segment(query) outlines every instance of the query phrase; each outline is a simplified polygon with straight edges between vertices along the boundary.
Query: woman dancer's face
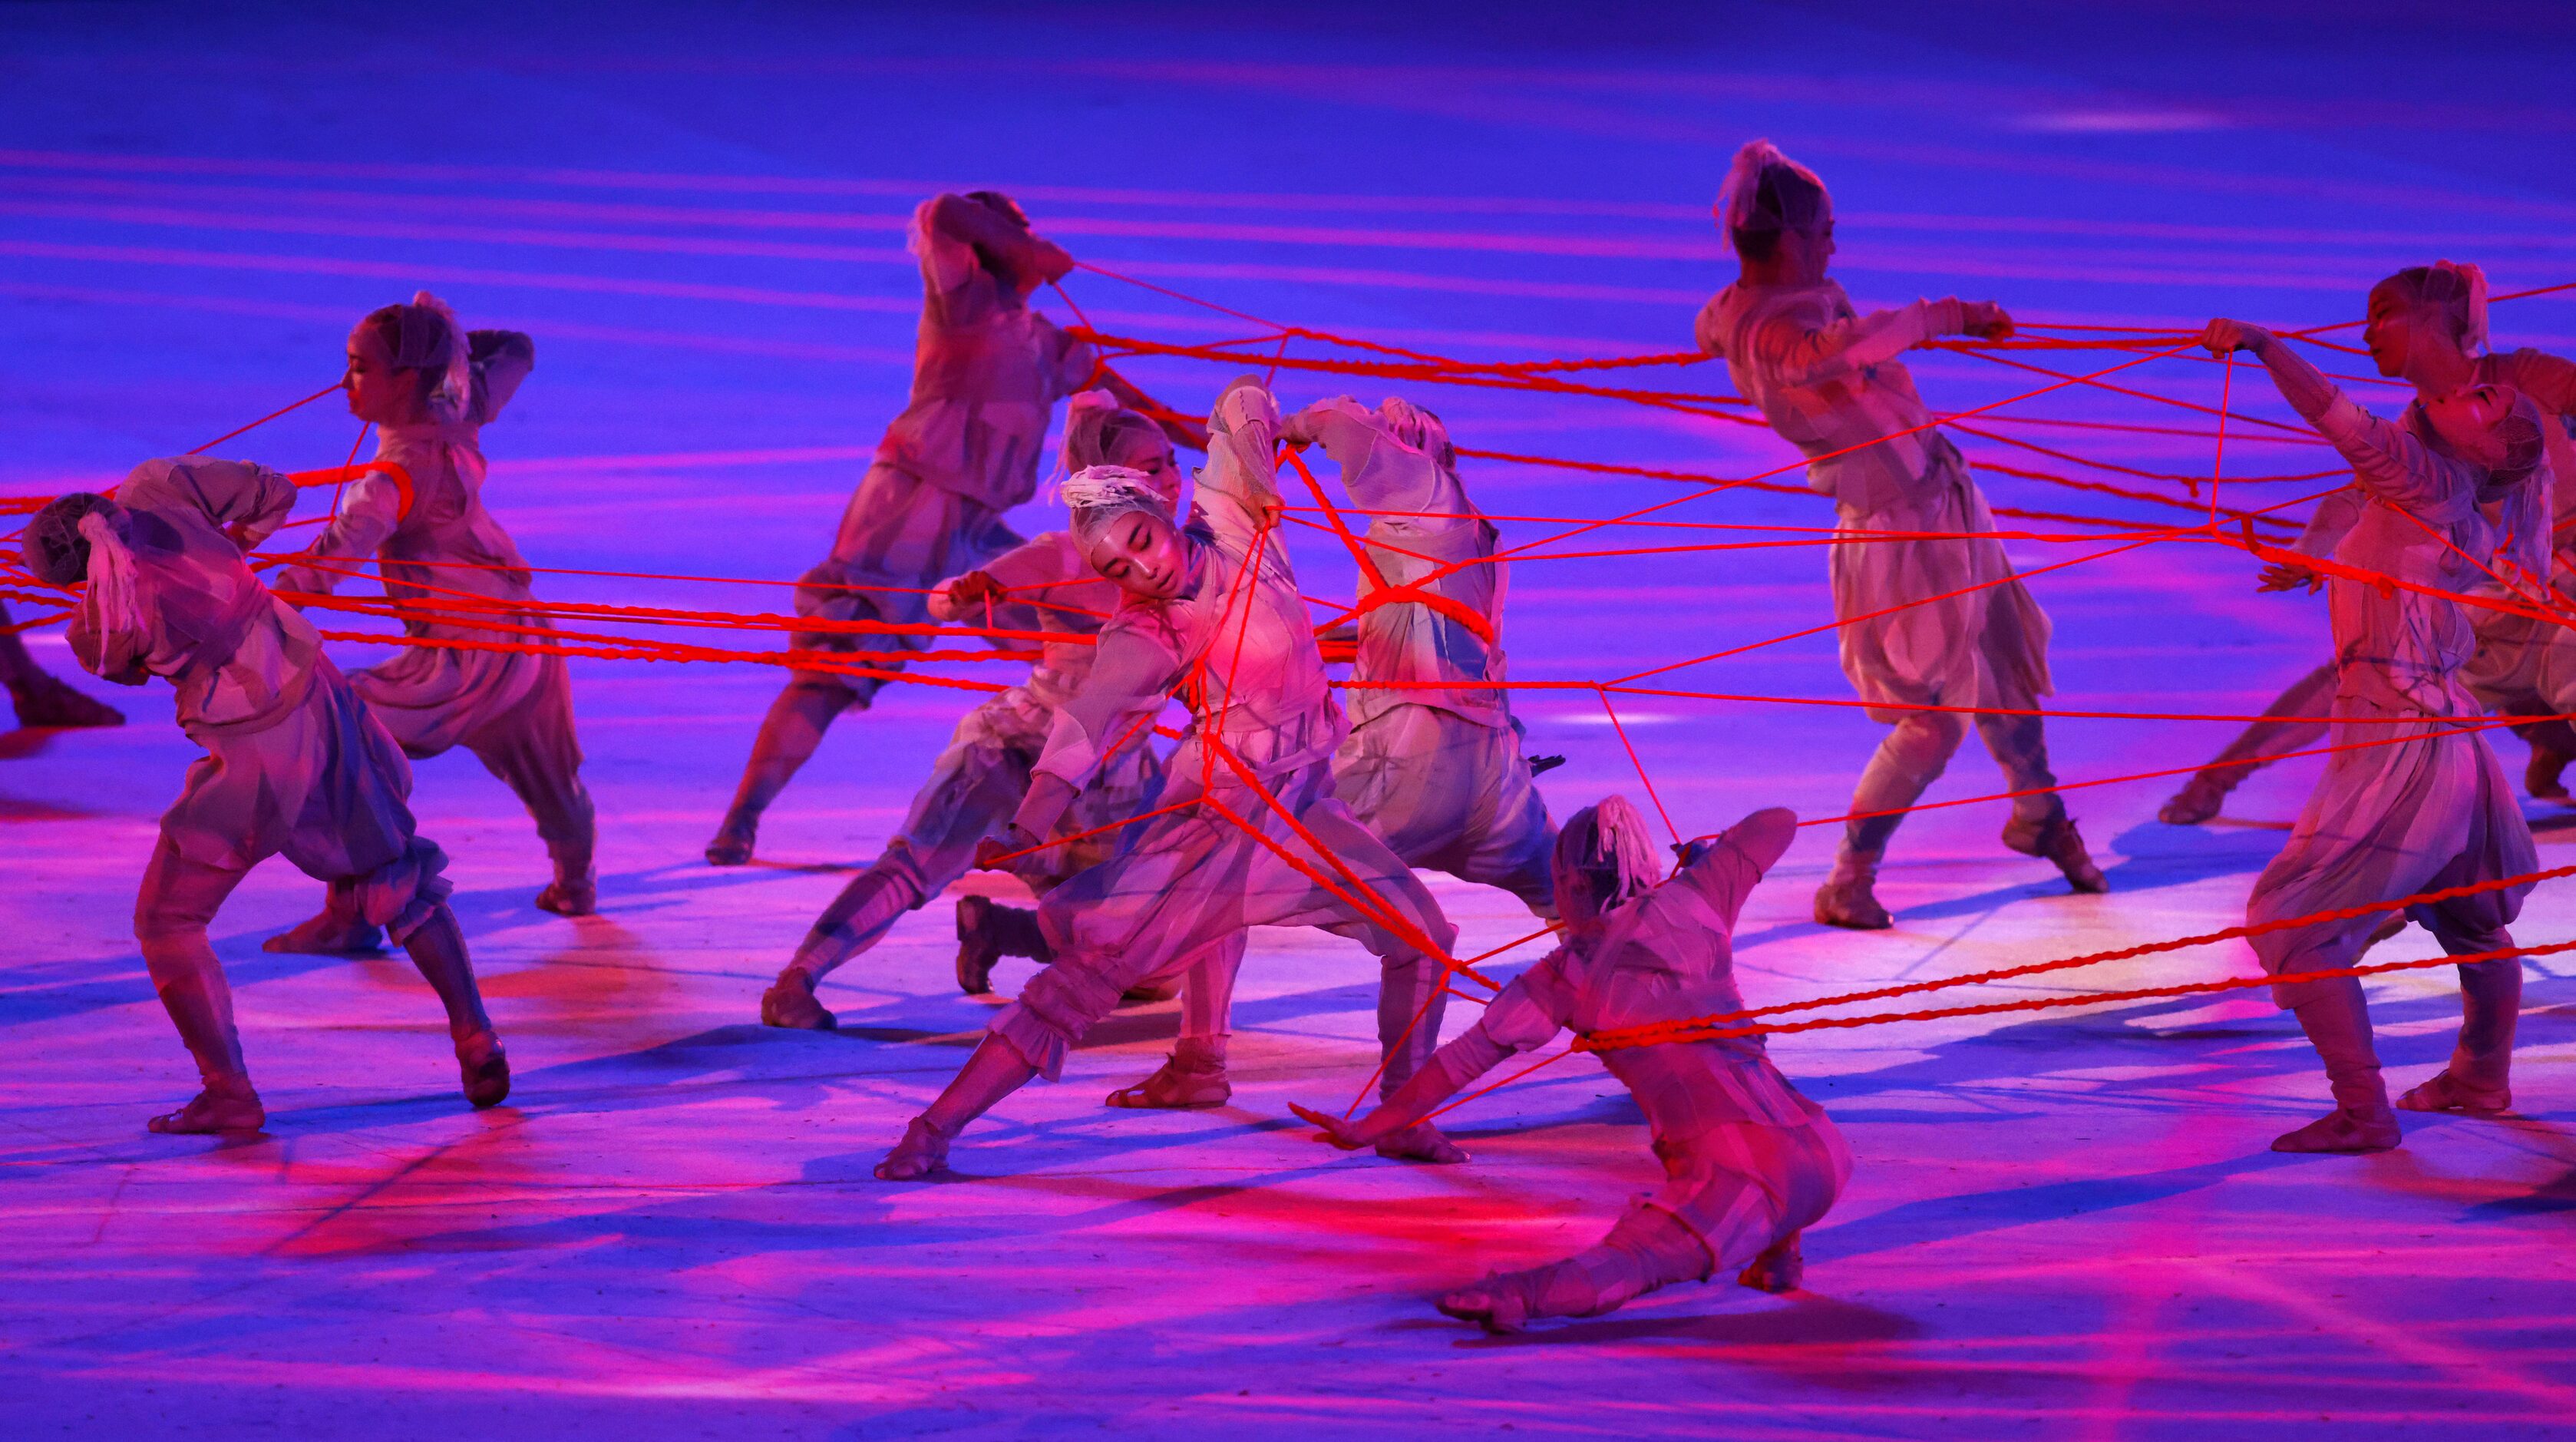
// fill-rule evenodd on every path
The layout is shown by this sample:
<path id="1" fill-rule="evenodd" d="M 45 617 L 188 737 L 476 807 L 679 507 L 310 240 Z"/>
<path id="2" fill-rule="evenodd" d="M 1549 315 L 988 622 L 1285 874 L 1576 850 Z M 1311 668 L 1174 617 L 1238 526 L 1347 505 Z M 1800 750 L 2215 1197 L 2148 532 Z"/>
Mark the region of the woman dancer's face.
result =
<path id="1" fill-rule="evenodd" d="M 2512 387 L 2493 384 L 2477 384 L 2447 394 L 2425 398 L 2422 403 L 2427 419 L 2436 433 L 2460 458 L 2492 470 L 2503 466 L 2509 458 L 2506 444 L 2496 431 L 2513 409 L 2519 395 Z"/>
<path id="2" fill-rule="evenodd" d="M 1188 557 L 1182 537 L 1172 524 L 1141 510 L 1122 513 L 1091 533 L 1083 544 L 1085 557 L 1096 572 L 1132 596 L 1148 600 L 1167 600 L 1179 595 L 1188 572 Z"/>
<path id="3" fill-rule="evenodd" d="M 416 369 L 399 369 L 383 365 L 371 359 L 354 343 L 347 349 L 348 364 L 344 381 L 351 413 L 363 420 L 379 424 L 394 423 L 399 419 L 403 398 L 418 391 L 419 373 Z"/>
<path id="4" fill-rule="evenodd" d="M 2384 285 L 2372 290 L 2363 337 L 2365 346 L 2382 376 L 2397 378 L 2407 373 L 2411 363 L 2420 369 L 2424 361 L 2446 357 L 2462 365 L 2468 364 L 2448 315 L 2440 307 L 2421 305 L 2395 287 Z"/>

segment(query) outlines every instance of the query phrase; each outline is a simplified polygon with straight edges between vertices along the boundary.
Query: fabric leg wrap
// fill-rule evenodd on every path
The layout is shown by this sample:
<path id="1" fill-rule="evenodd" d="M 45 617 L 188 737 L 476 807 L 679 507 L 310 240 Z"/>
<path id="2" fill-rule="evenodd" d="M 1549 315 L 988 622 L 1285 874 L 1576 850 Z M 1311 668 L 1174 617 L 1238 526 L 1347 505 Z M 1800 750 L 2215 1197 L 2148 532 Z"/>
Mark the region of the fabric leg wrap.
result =
<path id="1" fill-rule="evenodd" d="M 2048 856 L 2064 839 L 2068 825 L 2067 810 L 2048 762 L 2043 719 L 2039 716 L 1979 713 L 1974 721 L 1981 740 L 1998 765 L 2014 797 L 2012 815 L 2001 835 L 2006 847 L 2029 856 Z"/>
<path id="2" fill-rule="evenodd" d="M 852 879 L 815 922 L 790 965 L 815 982 L 883 937 L 904 914 L 924 900 L 922 881 L 906 847 L 899 837 L 875 863 Z"/>
<path id="3" fill-rule="evenodd" d="M 2293 1011 L 2324 1064 L 2332 1095 L 2338 1107 L 2362 1115 L 2386 1115 L 2390 1110 L 2363 991 L 2357 977 L 2322 978 L 2305 984 L 2303 997 Z"/>
<path id="4" fill-rule="evenodd" d="M 1895 722 L 1866 766 L 1854 794 L 1852 810 L 1859 818 L 1847 823 L 1846 844 L 1854 851 L 1874 855 L 1882 853 L 1906 812 L 1941 774 L 1963 739 L 1967 728 L 1963 717 L 1948 712 L 1914 712 Z"/>

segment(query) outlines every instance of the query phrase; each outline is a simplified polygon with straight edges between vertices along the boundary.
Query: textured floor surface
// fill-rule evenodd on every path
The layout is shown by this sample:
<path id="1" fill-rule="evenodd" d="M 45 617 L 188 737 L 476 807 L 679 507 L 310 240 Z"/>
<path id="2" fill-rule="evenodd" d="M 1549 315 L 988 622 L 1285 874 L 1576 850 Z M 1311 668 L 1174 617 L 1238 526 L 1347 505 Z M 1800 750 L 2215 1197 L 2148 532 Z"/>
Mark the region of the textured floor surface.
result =
<path id="1" fill-rule="evenodd" d="M 1490 1341 L 1430 1311 L 1441 1286 L 1584 1246 L 1655 1173 L 1635 1109 L 1592 1063 L 1557 1065 L 1458 1114 L 1473 1166 L 1425 1170 L 1330 1153 L 1286 1119 L 1289 1101 L 1347 1102 L 1368 1071 L 1373 967 L 1329 937 L 1260 932 L 1238 1005 L 1235 1103 L 1188 1116 L 1107 1112 L 1100 1094 L 1150 1067 L 1175 1027 L 1170 1005 L 1132 1010 L 960 1143 L 953 1183 L 888 1187 L 867 1168 L 957 1062 L 989 1008 L 952 988 L 944 899 L 827 987 L 839 1035 L 763 1031 L 756 994 L 846 872 L 879 845 L 960 708 L 959 693 L 907 687 L 841 729 L 772 816 L 761 866 L 719 873 L 696 862 L 776 675 L 760 668 L 574 664 L 603 837 L 602 915 L 570 923 L 532 909 L 543 855 L 508 794 L 461 753 L 419 765 L 417 810 L 457 863 L 458 905 L 519 1071 L 511 1105 L 475 1116 L 458 1104 L 435 1004 L 405 964 L 265 956 L 257 940 L 310 910 L 317 888 L 277 863 L 217 920 L 271 1130 L 239 1146 L 142 1134 L 190 1082 L 125 926 L 136 874 L 189 755 L 162 690 L 120 694 L 122 731 L 0 736 L 0 1037 L 0 1430 L 12 1435 L 1174 1436 L 2535 1437 L 2576 1430 L 2570 1217 L 2576 1206 L 2576 986 L 2563 959 L 2534 962 L 2511 1120 L 2411 1119 L 2405 1149 L 2369 1159 L 2287 1159 L 2264 1148 L 2322 1098 L 2312 1052 L 2258 994 L 1785 1037 L 1774 1054 L 1849 1132 L 1859 1165 L 1791 1297 L 1683 1287 L 1613 1316 Z M 488 437 L 491 504 L 540 566 L 782 580 L 812 561 L 905 379 L 915 295 L 901 218 L 933 188 L 1001 185 L 1086 260 L 1258 315 L 1479 359 L 1676 350 L 1724 267 L 1705 209 L 1731 147 L 1763 133 L 1826 170 L 1841 208 L 1841 272 L 1863 303 L 1961 291 L 2060 323 L 2179 326 L 2221 311 L 2305 325 L 2353 317 L 2376 275 L 2441 254 L 2488 263 L 2499 291 L 2576 279 L 2568 22 L 2549 5 L 2416 25 L 2390 5 L 2299 6 L 2250 26 L 2209 7 L 1969 7 L 1892 22 L 1865 8 L 1607 6 L 1319 7 L 1272 21 L 1145 4 L 853 16 L 836 7 L 633 8 L 615 23 L 475 5 L 379 23 L 363 13 L 21 4 L 0 24 L 0 492 L 96 486 L 328 383 L 349 321 L 422 285 L 539 340 L 540 368 Z M 1886 887 L 1897 931 L 1828 934 L 1805 918 L 1831 839 L 1811 831 L 1746 913 L 1739 966 L 1756 1005 L 2226 927 L 2314 777 L 2313 760 L 2266 772 L 2204 829 L 2155 822 L 2166 781 L 2072 792 L 2115 893 L 2083 899 L 1994 842 L 1995 804 L 1927 811 L 1902 831 Z M 2241 554 L 2177 542 L 2041 574 L 2062 708 L 2242 714 L 2323 656 L 2321 605 L 2253 594 Z M 1827 614 L 1820 556 L 1797 548 L 1524 564 L 1512 578 L 1513 675 L 1597 681 L 1814 625 Z M 1835 816 L 1876 728 L 1842 709 L 1628 697 L 1619 716 L 1675 823 L 1702 832 L 1766 803 Z M 1465 389 L 1435 396 L 1464 445 L 1728 475 L 1783 463 L 1765 432 L 1597 401 Z M 1534 694 L 1522 708 L 1558 814 L 1640 779 L 1593 696 Z M 2068 781 L 2191 765 L 2232 729 L 2211 722 L 2065 721 L 2051 739 Z M 1484 464 L 1469 483 L 1499 516 L 1605 516 L 1674 495 L 1667 483 Z M 2438 968 L 2373 986 L 2393 1081 L 2410 1085 L 2443 1058 L 2458 1003 Z M 1675 674 L 1678 690 L 1847 697 L 1823 634 Z M 1104 329 L 1205 342 L 1256 328 L 1098 275 L 1070 291 Z M 2073 993 L 2248 973 L 2231 944 L 2134 960 L 1976 999 Z M 2151 470 L 2207 474 L 2205 437 L 2026 426 L 2011 435 Z M 558 574 L 550 598 L 776 609 L 781 590 Z M 224 449 L 296 469 L 338 462 L 355 424 L 315 406 Z M 1985 405 L 2042 379 L 1947 355 L 1916 366 L 1936 405 Z M 1436 881 L 1472 952 L 1528 929 L 1504 894 Z M 2576 307 L 2553 299 L 2498 307 L 2498 340 L 2576 352 Z M 1692 504 L 1689 519 L 1824 525 L 1820 505 L 1741 493 Z M 2151 511 L 1988 472 L 1997 504 L 2139 516 Z M 2026 414 L 2175 426 L 2180 411 L 2068 392 Z M 1219 373 L 1162 360 L 1132 370 L 1180 405 L 1203 406 Z M 2313 450 L 2231 439 L 2231 474 L 2316 470 Z M 2172 361 L 2139 372 L 2141 389 L 2214 401 L 2213 368 Z M 2565 882 L 2525 910 L 2524 942 L 2576 936 Z M 2534 804 L 2545 866 L 2575 862 L 2576 816 Z M 1933 800 L 1999 789 L 1971 746 Z M 1306 590 L 1345 593 L 1348 565 L 1309 547 Z M 2100 550 L 2037 537 L 2012 546 L 2026 568 Z M 1291 405 L 1345 383 L 1283 372 Z"/>

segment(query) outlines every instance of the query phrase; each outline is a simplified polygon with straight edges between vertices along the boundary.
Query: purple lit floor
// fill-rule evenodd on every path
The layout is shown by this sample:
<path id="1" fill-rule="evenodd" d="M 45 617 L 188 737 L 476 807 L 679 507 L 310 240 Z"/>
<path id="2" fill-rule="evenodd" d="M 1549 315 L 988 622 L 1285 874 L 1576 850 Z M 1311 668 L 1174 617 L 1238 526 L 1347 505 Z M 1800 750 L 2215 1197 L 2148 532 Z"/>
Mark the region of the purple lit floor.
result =
<path id="1" fill-rule="evenodd" d="M 0 1037 L 0 1434 L 166 1436 L 1420 1436 L 1433 1434 L 2120 1438 L 2575 1435 L 2576 986 L 2563 959 L 2533 964 L 2513 1120 L 2411 1120 L 2405 1149 L 2369 1159 L 2285 1159 L 2264 1146 L 2321 1104 L 2312 1053 L 2257 996 L 1786 1037 L 1775 1055 L 1846 1128 L 1859 1164 L 1794 1296 L 1682 1287 L 1611 1317 L 1490 1341 L 1430 1311 L 1441 1286 L 1586 1245 L 1654 1172 L 1636 1112 L 1596 1066 L 1567 1062 L 1459 1114 L 1473 1166 L 1422 1170 L 1327 1152 L 1286 1119 L 1289 1101 L 1346 1102 L 1368 1070 L 1372 966 L 1327 937 L 1261 932 L 1239 1002 L 1235 1104 L 1187 1116 L 1107 1112 L 1099 1096 L 1154 1064 L 1174 1009 L 1135 1009 L 966 1139 L 948 1185 L 879 1185 L 867 1168 L 961 1057 L 989 1010 L 951 986 L 944 900 L 831 986 L 838 1036 L 761 1030 L 755 996 L 851 864 L 879 845 L 962 703 L 916 687 L 844 726 L 770 820 L 763 866 L 720 873 L 696 861 L 775 679 L 751 668 L 575 663 L 604 845 L 602 915 L 566 923 L 531 908 L 543 857 L 507 793 L 461 753 L 418 767 L 418 811 L 456 860 L 458 904 L 519 1071 L 510 1107 L 465 1113 L 429 996 L 405 964 L 265 956 L 257 941 L 311 909 L 316 888 L 274 864 L 217 921 L 271 1132 L 237 1147 L 142 1134 L 191 1083 L 125 927 L 136 873 L 191 750 L 170 726 L 167 690 L 120 694 L 122 731 L 0 737 Z M 1864 303 L 1962 290 L 2056 322 L 2172 326 L 2224 311 L 2301 324 L 2349 318 L 2377 274 L 2440 254 L 2486 261 L 2500 291 L 2576 278 L 2568 22 L 2544 4 L 2412 28 L 2365 2 L 2224 29 L 2213 7 L 2010 7 L 1888 23 L 1860 4 L 1677 21 L 1649 7 L 1316 7 L 1266 25 L 1141 4 L 857 19 L 829 7 L 571 16 L 445 5 L 386 31 L 325 6 L 217 18 L 196 7 L 19 5 L 0 16 L 0 489 L 28 495 L 105 482 L 328 382 L 349 320 L 420 285 L 539 339 L 541 368 L 488 440 L 493 505 L 540 566 L 784 579 L 814 558 L 905 377 L 913 294 L 900 217 L 932 187 L 1000 184 L 1085 258 L 1256 314 L 1454 354 L 1504 358 L 1675 350 L 1722 268 L 1704 210 L 1731 147 L 1765 132 L 1826 170 L 1842 207 L 1842 271 Z M 2158 780 L 2072 793 L 2115 894 L 2081 899 L 1994 843 L 1995 805 L 1928 811 L 1899 836 L 1891 934 L 1824 933 L 1805 918 L 1830 838 L 1811 832 L 1750 906 L 1739 946 L 1755 1004 L 2226 927 L 2313 778 L 2313 760 L 2266 773 L 2206 829 L 2157 824 Z M 2067 709 L 2250 711 L 2323 653 L 2319 604 L 2257 595 L 2236 552 L 2172 543 L 2040 576 Z M 1801 548 L 1521 567 L 1510 622 L 1515 676 L 1600 679 L 1810 626 L 1826 615 L 1820 558 Z M 1834 816 L 1876 729 L 1850 712 L 1749 703 L 1627 701 L 1621 714 L 1665 805 L 1694 832 L 1766 803 Z M 1592 403 L 1467 390 L 1436 396 L 1466 445 L 1738 474 L 1781 463 L 1767 434 Z M 1639 780 L 1591 699 L 1523 706 L 1558 812 Z M 2193 764 L 2230 726 L 2090 721 L 2051 730 L 2067 780 Z M 2438 969 L 2373 987 L 2393 1081 L 2410 1085 L 2445 1055 L 2457 1001 Z M 1608 516 L 1674 492 L 1486 465 L 1470 481 L 1498 515 Z M 1675 674 L 1686 690 L 1847 695 L 1821 636 Z M 1248 326 L 1086 275 L 1073 294 L 1103 327 L 1203 342 Z M 2247 973 L 2234 946 L 2152 957 L 1981 1000 Z M 336 463 L 355 426 L 317 407 L 223 449 L 298 468 Z M 776 608 L 778 590 L 555 576 L 550 597 Z M 2206 473 L 2205 440 L 2026 429 L 2025 438 L 2157 470 Z M 1980 405 L 2036 380 L 1952 356 L 1917 367 L 1938 405 Z M 1527 929 L 1508 897 L 1439 880 L 1470 952 Z M 2561 299 L 2498 308 L 2499 341 L 2576 351 L 2576 313 Z M 1794 497 L 1720 498 L 1690 519 L 1824 524 Z M 2031 413 L 2167 424 L 2182 413 L 2073 392 Z M 2107 511 L 2123 503 L 1988 474 L 1998 504 Z M 2230 441 L 2231 474 L 2315 469 L 2313 451 Z M 2145 389 L 2214 400 L 2213 368 L 2171 361 L 2138 372 Z M 2522 940 L 2576 936 L 2565 884 L 2532 898 Z M 2576 814 L 2533 805 L 2545 866 L 2575 861 Z M 1220 376 L 1165 362 L 1135 373 L 1189 406 Z M 1998 789 L 1972 746 L 1934 800 Z M 1308 547 L 1307 589 L 1342 592 L 1348 570 Z M 2031 568 L 2098 549 L 2034 540 L 2013 547 Z M 1291 404 L 1342 385 L 1289 374 Z"/>

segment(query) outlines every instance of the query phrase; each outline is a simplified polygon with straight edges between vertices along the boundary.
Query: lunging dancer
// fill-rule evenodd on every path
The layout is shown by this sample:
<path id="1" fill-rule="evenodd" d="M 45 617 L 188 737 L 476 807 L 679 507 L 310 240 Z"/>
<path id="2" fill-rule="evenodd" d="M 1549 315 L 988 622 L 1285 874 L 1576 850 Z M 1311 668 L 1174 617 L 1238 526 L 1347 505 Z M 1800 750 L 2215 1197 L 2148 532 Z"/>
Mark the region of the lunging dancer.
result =
<path id="1" fill-rule="evenodd" d="M 1382 962 L 1379 1026 L 1389 1090 L 1413 1075 L 1437 1042 L 1453 930 L 1413 873 L 1331 795 L 1330 759 L 1347 733 L 1286 554 L 1272 532 L 1281 506 L 1273 478 L 1280 415 L 1269 393 L 1248 377 L 1221 394 L 1210 421 L 1210 464 L 1199 478 L 1197 511 L 1185 529 L 1134 472 L 1098 467 L 1066 483 L 1074 533 L 1097 570 L 1128 594 L 1099 637 L 1098 654 L 1079 693 L 1060 708 L 1029 793 L 1007 837 L 982 849 L 988 865 L 1045 838 L 1122 737 L 1149 722 L 1177 686 L 1194 677 L 1193 720 L 1172 757 L 1158 806 L 1175 808 L 1125 829 L 1112 857 L 1059 885 L 1043 899 L 1039 920 L 1054 957 L 994 1019 L 977 1052 L 877 1168 L 884 1179 L 913 1179 L 943 1168 L 950 1143 L 966 1124 L 1036 1075 L 1056 1078 L 1068 1050 L 1137 983 L 1178 975 L 1207 947 L 1255 925 L 1314 925 L 1362 941 Z M 1462 1155 L 1427 1124 L 1383 1138 L 1381 1152 L 1445 1161 Z"/>
<path id="2" fill-rule="evenodd" d="M 2536 589 L 2547 567 L 2550 479 L 2539 409 L 2508 385 L 2480 383 L 2411 405 L 2401 425 L 2370 415 L 2279 339 L 2252 324 L 2212 320 L 2202 341 L 2214 355 L 2249 352 L 2261 361 L 2286 400 L 2355 467 L 2355 504 L 2332 559 L 2365 575 L 2326 581 L 2336 653 L 2335 742 L 2355 748 L 2333 752 L 2285 847 L 2259 876 L 2247 908 L 2252 925 L 2535 871 L 2534 842 L 2498 760 L 2473 726 L 2483 711 L 2461 681 L 2478 639 L 2462 605 L 2442 593 L 2462 594 L 2490 574 Z M 2353 976 L 2297 981 L 2301 973 L 2349 967 L 2365 946 L 2378 918 L 2367 916 L 2257 935 L 2252 940 L 2281 1007 L 2293 1011 L 2322 1058 L 2336 1109 L 2272 1143 L 2283 1152 L 2368 1152 L 2396 1147 L 2402 1138 L 2382 1081 L 2362 986 Z M 2519 1009 L 2521 960 L 2507 957 L 2459 966 L 2465 1019 L 2449 1066 L 2401 1099 L 2407 1108 L 2495 1113 L 2509 1107 L 2509 1057 Z M 2454 956 L 2506 948 L 2527 884 L 2407 908 Z"/>
<path id="3" fill-rule="evenodd" d="M 1039 286 L 1065 276 L 1074 262 L 1066 251 L 1036 234 L 1019 206 L 996 191 L 934 196 L 916 209 L 910 236 L 925 288 L 908 406 L 888 426 L 873 461 L 845 508 L 831 555 L 802 576 L 793 600 L 797 614 L 824 620 L 919 624 L 929 620 L 927 593 L 942 579 L 968 571 L 1021 543 L 1000 518 L 1032 496 L 1054 402 L 1095 383 L 1150 414 L 1162 411 L 1026 302 Z M 834 719 L 853 706 L 865 709 L 886 679 L 797 670 L 766 714 L 732 803 L 705 853 L 712 865 L 739 865 L 751 859 L 762 814 L 817 748 Z M 921 650 L 928 636 L 825 631 L 795 635 L 793 645 L 806 650 Z M 1188 427 L 1173 426 L 1174 438 L 1196 445 Z"/>
<path id="4" fill-rule="evenodd" d="M 59 498 L 41 511 L 21 538 L 29 570 L 51 585 L 83 588 L 68 637 L 83 666 L 108 680 L 139 686 L 155 674 L 173 682 L 179 725 L 208 754 L 189 769 L 184 792 L 166 813 L 136 901 L 135 930 L 154 986 L 200 1071 L 203 1091 L 180 1110 L 151 1119 L 153 1132 L 256 1131 L 266 1116 L 244 1063 L 228 985 L 206 928 L 223 901 L 256 864 L 278 853 L 331 887 L 335 909 L 392 933 L 444 1003 L 465 1096 L 476 1108 L 496 1105 L 509 1093 L 509 1065 L 480 996 L 436 844 L 416 835 L 405 755 L 325 654 L 313 626 L 259 585 L 242 558 L 288 516 L 296 491 L 284 475 L 251 464 L 183 458 L 148 462 L 127 476 L 114 501 L 87 492 Z"/>
<path id="5" fill-rule="evenodd" d="M 322 537 L 275 578 L 278 591 L 330 593 L 369 559 L 378 559 L 389 601 L 441 613 L 477 611 L 514 626 L 543 627 L 526 561 L 481 498 L 488 467 L 478 440 L 534 367 L 534 343 L 520 332 L 463 329 L 451 308 L 426 291 L 408 304 L 382 307 L 364 318 L 349 336 L 347 381 L 351 411 L 378 428 L 378 458 L 399 465 L 411 481 L 408 500 L 390 475 L 372 471 L 350 483 Z M 386 662 L 351 673 L 348 681 L 413 760 L 431 758 L 462 745 L 513 790 L 535 821 L 552 863 L 553 879 L 534 899 L 537 907 L 566 916 L 589 915 L 596 906 L 594 805 L 583 783 L 568 667 L 563 657 L 491 648 L 410 646 Z M 268 950 L 330 954 L 373 951 L 380 940 L 375 924 L 328 906 L 325 911 L 266 943 Z M 525 642 L 527 635 L 478 629 L 469 622 L 414 615 L 403 620 L 409 636 L 473 642 Z"/>
<path id="6" fill-rule="evenodd" d="M 1781 437 L 1809 455 L 1808 485 L 1835 500 L 1839 527 L 1854 534 L 1828 548 L 1842 668 L 1874 718 L 1893 727 L 1862 774 L 1833 872 L 1815 896 L 1817 921 L 1875 930 L 1893 924 L 1872 887 L 1887 845 L 1905 813 L 1944 770 L 1968 729 L 1962 712 L 1911 707 L 1975 708 L 1974 727 L 2016 795 L 2003 844 L 2054 863 L 2078 893 L 2108 890 L 2054 787 L 2041 718 L 2030 713 L 2052 689 L 2047 658 L 2049 619 L 2012 572 L 1985 500 L 1955 447 L 1939 433 L 1898 355 L 1941 335 L 2009 336 L 2012 320 L 1993 302 L 1922 301 L 1861 316 L 1826 269 L 1835 248 L 1830 198 L 1816 176 L 1761 140 L 1738 151 L 1718 201 L 1719 221 L 1739 258 L 1741 275 L 1698 314 L 1697 347 L 1725 359 L 1733 381 Z"/>
<path id="7" fill-rule="evenodd" d="M 1599 1315 L 1658 1287 L 1738 1269 L 1740 1283 L 1774 1292 L 1793 1290 L 1802 1278 L 1801 1231 L 1824 1217 L 1849 1177 L 1850 1153 L 1827 1115 L 1772 1067 L 1759 1036 L 1663 1042 L 1603 1050 L 1600 1059 L 1630 1091 L 1649 1124 L 1667 1183 L 1635 1204 L 1599 1244 L 1562 1262 L 1488 1277 L 1440 1298 L 1439 1310 L 1498 1332 L 1518 1332 L 1532 1318 Z M 1337 1146 L 1353 1149 L 1420 1122 L 1450 1097 L 1513 1053 L 1535 1050 L 1569 1026 L 1581 1036 L 1744 1010 L 1732 972 L 1731 933 L 1746 897 L 1795 836 L 1795 816 L 1780 808 L 1755 812 L 1718 837 L 1684 845 L 1681 867 L 1667 880 L 1643 816 L 1615 795 L 1569 819 L 1554 846 L 1554 883 L 1563 930 L 1560 948 L 1505 986 L 1470 1030 L 1441 1049 L 1405 1086 L 1357 1122 L 1298 1107 Z"/>

